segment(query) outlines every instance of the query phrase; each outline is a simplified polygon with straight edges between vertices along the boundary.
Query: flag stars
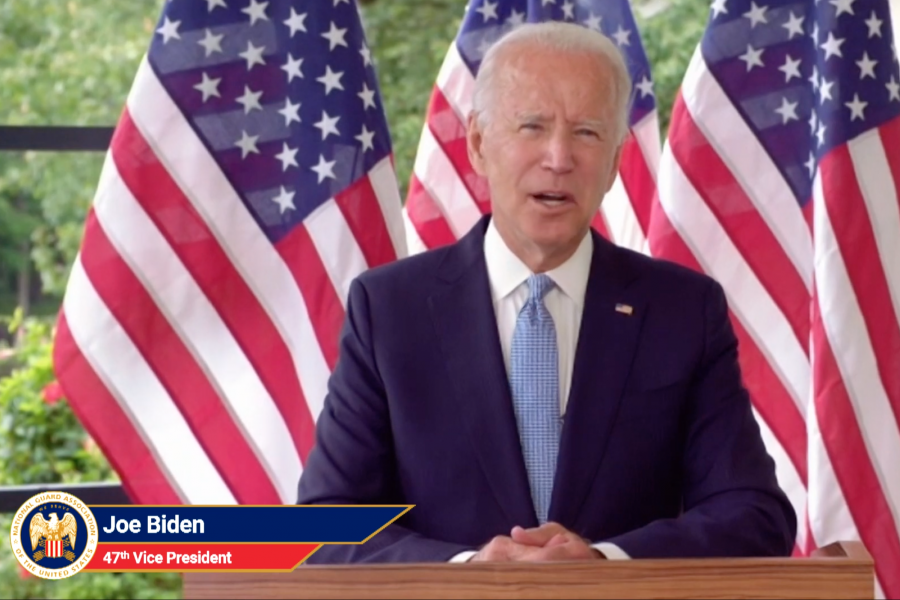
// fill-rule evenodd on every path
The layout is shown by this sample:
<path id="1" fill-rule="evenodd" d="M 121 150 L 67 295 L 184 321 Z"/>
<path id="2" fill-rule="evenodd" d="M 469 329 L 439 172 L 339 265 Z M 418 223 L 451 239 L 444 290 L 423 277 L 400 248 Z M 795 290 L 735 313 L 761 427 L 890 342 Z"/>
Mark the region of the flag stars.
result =
<path id="1" fill-rule="evenodd" d="M 631 30 L 624 29 L 620 24 L 616 32 L 612 36 L 616 41 L 619 46 L 626 46 L 630 45 L 630 40 Z"/>
<path id="2" fill-rule="evenodd" d="M 218 86 L 221 81 L 221 78 L 210 79 L 204 71 L 202 74 L 202 81 L 193 87 L 202 93 L 202 101 L 205 103 L 211 96 L 221 97 L 220 93 L 218 90 Z"/>
<path id="3" fill-rule="evenodd" d="M 368 130 L 364 123 L 361 133 L 354 138 L 362 144 L 363 152 L 374 149 L 373 140 L 375 133 Z"/>
<path id="4" fill-rule="evenodd" d="M 713 13 L 713 19 L 723 14 L 728 14 L 728 11 L 726 7 L 726 0 L 713 0 L 711 6 L 711 10 Z"/>
<path id="5" fill-rule="evenodd" d="M 165 15 L 163 25 L 155 31 L 163 36 L 163 45 L 167 44 L 172 39 L 176 39 L 180 40 L 180 34 L 177 29 L 180 27 L 181 21 L 172 21 Z"/>
<path id="6" fill-rule="evenodd" d="M 294 34 L 298 32 L 302 32 L 306 33 L 307 31 L 305 24 L 307 13 L 297 14 L 292 6 L 290 12 L 290 16 L 284 23 L 290 30 L 290 37 L 293 38 Z"/>
<path id="7" fill-rule="evenodd" d="M 375 96 L 374 90 L 370 90 L 364 81 L 362 91 L 357 94 L 362 100 L 364 104 L 363 110 L 370 108 L 376 109 L 376 105 L 374 100 Z"/>
<path id="8" fill-rule="evenodd" d="M 525 12 L 520 13 L 514 9 L 511 12 L 510 16 L 506 19 L 505 23 L 514 27 L 520 25 L 524 24 L 525 20 Z"/>
<path id="9" fill-rule="evenodd" d="M 821 147 L 824 143 L 825 136 L 825 132 L 827 128 L 822 122 L 819 122 L 817 131 L 815 135 L 818 141 L 818 146 Z"/>
<path id="10" fill-rule="evenodd" d="M 602 16 L 597 16 L 591 11 L 589 14 L 589 18 L 584 21 L 584 26 L 590 29 L 600 32 L 601 28 Z"/>
<path id="11" fill-rule="evenodd" d="M 870 18 L 864 21 L 868 28 L 868 38 L 877 37 L 881 38 L 882 36 L 881 29 L 883 21 L 877 18 L 875 11 L 872 11 Z"/>
<path id="12" fill-rule="evenodd" d="M 764 49 L 755 49 L 750 45 L 748 44 L 746 53 L 745 53 L 738 58 L 746 63 L 747 67 L 747 72 L 750 72 L 755 66 L 763 67 L 764 65 L 761 56 Z"/>
<path id="13" fill-rule="evenodd" d="M 845 41 L 845 38 L 835 38 L 832 32 L 829 31 L 827 41 L 819 46 L 825 51 L 825 61 L 832 56 L 844 57 L 843 56 L 840 48 Z"/>
<path id="14" fill-rule="evenodd" d="M 239 53 L 239 56 L 243 58 L 247 61 L 247 68 L 249 72 L 256 64 L 265 65 L 265 61 L 263 58 L 263 53 L 265 50 L 265 46 L 256 47 L 252 42 L 248 41 L 248 48 L 243 52 Z"/>
<path id="15" fill-rule="evenodd" d="M 299 123 L 301 120 L 299 116 L 300 103 L 293 104 L 288 97 L 285 101 L 285 106 L 277 112 L 285 118 L 285 127 L 289 127 L 291 123 L 295 121 Z"/>
<path id="16" fill-rule="evenodd" d="M 563 12 L 564 18 L 570 20 L 574 20 L 574 3 L 571 2 L 571 0 L 567 0 L 561 7 Z"/>
<path id="17" fill-rule="evenodd" d="M 285 64 L 280 67 L 287 75 L 289 84 L 295 77 L 302 79 L 304 77 L 301 69 L 304 58 L 294 59 L 291 53 L 289 53 Z"/>
<path id="18" fill-rule="evenodd" d="M 492 19 L 498 19 L 497 10 L 497 2 L 491 2 L 487 0 L 480 6 L 475 11 L 482 15 L 483 21 L 486 23 Z"/>
<path id="19" fill-rule="evenodd" d="M 641 92 L 641 98 L 648 96 L 654 96 L 653 87 L 653 82 L 645 74 L 640 82 L 634 86 Z"/>
<path id="20" fill-rule="evenodd" d="M 296 210 L 293 200 L 296 192 L 288 192 L 284 186 L 281 186 L 279 195 L 278 195 L 271 200 L 278 205 L 282 215 L 288 210 Z"/>
<path id="21" fill-rule="evenodd" d="M 816 166 L 815 157 L 811 151 L 808 161 L 804 164 L 809 172 L 810 179 L 812 179 L 814 175 Z"/>
<path id="22" fill-rule="evenodd" d="M 810 115 L 810 119 L 809 119 L 808 123 L 810 127 L 810 134 L 815 136 L 816 128 L 818 123 L 817 116 L 814 109 L 813 109 Z"/>
<path id="23" fill-rule="evenodd" d="M 793 59 L 790 55 L 786 55 L 785 63 L 777 69 L 785 74 L 785 83 L 789 82 L 794 77 L 801 78 L 800 68 L 801 60 L 799 59 Z"/>
<path id="24" fill-rule="evenodd" d="M 900 84 L 896 81 L 894 76 L 892 74 L 890 81 L 885 85 L 889 93 L 889 102 L 894 101 L 900 102 Z"/>
<path id="25" fill-rule="evenodd" d="M 275 156 L 282 164 L 283 173 L 290 167 L 299 167 L 299 166 L 296 160 L 296 155 L 298 151 L 298 148 L 291 148 L 285 141 L 281 152 Z"/>
<path id="26" fill-rule="evenodd" d="M 792 120 L 799 120 L 796 110 L 799 102 L 789 102 L 786 97 L 783 97 L 781 106 L 774 111 L 782 117 L 782 124 L 785 124 Z"/>
<path id="27" fill-rule="evenodd" d="M 760 23 L 764 24 L 768 23 L 765 13 L 768 7 L 764 6 L 757 6 L 756 2 L 751 2 L 751 9 L 747 12 L 743 14 L 744 17 L 749 19 L 751 23 L 751 29 Z"/>
<path id="28" fill-rule="evenodd" d="M 816 66 L 814 66 L 810 77 L 808 80 L 815 91 L 818 91 L 819 87 L 819 80 L 818 71 Z"/>
<path id="29" fill-rule="evenodd" d="M 205 37 L 197 42 L 200 45 L 204 47 L 206 57 L 208 57 L 214 52 L 222 53 L 221 42 L 225 34 L 213 35 L 209 29 L 205 29 Z"/>
<path id="30" fill-rule="evenodd" d="M 329 116 L 326 111 L 323 111 L 321 120 L 313 125 L 322 131 L 322 140 L 324 141 L 330 133 L 337 136 L 341 136 L 336 126 L 337 122 L 340 118 L 340 116 L 332 117 Z"/>
<path id="31" fill-rule="evenodd" d="M 321 153 L 318 164 L 312 167 L 310 169 L 318 174 L 318 183 L 322 183 L 327 178 L 336 179 L 333 169 L 337 161 L 326 161 Z"/>
<path id="32" fill-rule="evenodd" d="M 830 4 L 836 7 L 836 17 L 839 17 L 841 14 L 846 13 L 852 15 L 856 14 L 853 11 L 852 5 L 855 0 L 830 0 Z"/>
<path id="33" fill-rule="evenodd" d="M 333 20 L 330 24 L 330 28 L 328 32 L 322 34 L 322 37 L 329 41 L 329 50 L 332 51 L 338 46 L 348 47 L 345 37 L 348 28 L 337 28 Z"/>
<path id="34" fill-rule="evenodd" d="M 363 59 L 364 66 L 370 66 L 372 63 L 371 56 L 371 52 L 367 45 L 363 42 L 361 49 L 359 51 Z"/>
<path id="35" fill-rule="evenodd" d="M 805 18 L 804 16 L 796 17 L 791 11 L 788 21 L 781 26 L 788 30 L 789 39 L 793 38 L 795 34 L 801 36 L 804 34 L 802 25 Z"/>
<path id="36" fill-rule="evenodd" d="M 262 91 L 254 92 L 246 85 L 243 94 L 235 100 L 240 104 L 244 106 L 244 113 L 247 114 L 253 109 L 262 110 L 259 100 L 263 92 Z"/>
<path id="37" fill-rule="evenodd" d="M 250 0 L 250 4 L 245 8 L 240 10 L 249 16 L 251 26 L 255 24 L 259 20 L 269 20 L 265 13 L 266 8 L 269 2 L 257 2 L 257 0 Z"/>
<path id="38" fill-rule="evenodd" d="M 820 83 L 819 91 L 821 95 L 820 99 L 822 104 L 824 104 L 826 100 L 832 100 L 831 90 L 834 85 L 835 81 L 828 81 L 823 77 Z"/>
<path id="39" fill-rule="evenodd" d="M 257 142 L 260 136 L 249 136 L 246 131 L 242 131 L 242 138 L 234 144 L 241 149 L 241 158 L 244 159 L 251 153 L 259 154 L 259 151 L 257 147 Z"/>
<path id="40" fill-rule="evenodd" d="M 333 72 L 327 64 L 325 74 L 315 80 L 325 85 L 325 95 L 327 96 L 333 89 L 345 90 L 340 80 L 344 73 L 345 72 Z"/>
<path id="41" fill-rule="evenodd" d="M 869 77 L 876 79 L 874 69 L 878 62 L 869 58 L 866 51 L 861 59 L 855 63 L 860 69 L 860 79 L 864 79 L 865 77 Z"/>
<path id="42" fill-rule="evenodd" d="M 227 9 L 227 5 L 224 0 L 206 0 L 208 7 L 208 13 L 211 13 L 215 8 L 220 7 Z"/>
<path id="43" fill-rule="evenodd" d="M 851 111 L 851 122 L 856 120 L 858 118 L 865 121 L 864 110 L 868 106 L 868 102 L 862 102 L 856 92 L 852 101 L 844 103 Z"/>

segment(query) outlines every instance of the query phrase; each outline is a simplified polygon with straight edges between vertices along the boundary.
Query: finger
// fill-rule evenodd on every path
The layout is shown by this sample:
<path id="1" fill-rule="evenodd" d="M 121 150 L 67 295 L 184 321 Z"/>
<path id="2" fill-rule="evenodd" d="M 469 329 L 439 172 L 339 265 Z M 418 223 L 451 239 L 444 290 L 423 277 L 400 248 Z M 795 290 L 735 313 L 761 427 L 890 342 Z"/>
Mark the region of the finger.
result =
<path id="1" fill-rule="evenodd" d="M 572 539 L 569 534 L 556 533 L 552 538 L 550 538 L 544 546 L 547 547 L 552 547 L 562 545 L 569 543 Z"/>
<path id="2" fill-rule="evenodd" d="M 524 529 L 524 531 L 536 538 L 540 545 L 544 545 L 555 535 L 559 533 L 565 533 L 566 529 L 554 522 L 550 522 L 535 528 Z"/>
<path id="3" fill-rule="evenodd" d="M 527 530 L 519 526 L 515 526 L 511 532 L 511 540 L 516 543 L 528 546 L 535 546 L 539 547 L 544 545 L 546 541 L 545 534 L 542 534 L 538 529 L 531 529 Z"/>

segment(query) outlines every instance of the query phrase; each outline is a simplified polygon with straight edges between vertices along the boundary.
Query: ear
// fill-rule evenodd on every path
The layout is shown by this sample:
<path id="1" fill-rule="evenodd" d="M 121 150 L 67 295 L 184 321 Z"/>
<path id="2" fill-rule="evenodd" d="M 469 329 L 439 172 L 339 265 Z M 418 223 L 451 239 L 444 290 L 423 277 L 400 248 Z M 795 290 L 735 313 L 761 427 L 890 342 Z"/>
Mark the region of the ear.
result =
<path id="1" fill-rule="evenodd" d="M 477 119 L 477 114 L 473 111 L 468 115 L 467 126 L 467 152 L 470 163 L 475 171 L 478 175 L 485 176 L 485 163 L 483 153 L 483 133 Z"/>
<path id="2" fill-rule="evenodd" d="M 617 176 L 622 157 L 625 140 L 617 147 L 612 163 L 611 170 L 608 179 L 608 185 L 606 191 L 608 193 L 613 185 Z"/>

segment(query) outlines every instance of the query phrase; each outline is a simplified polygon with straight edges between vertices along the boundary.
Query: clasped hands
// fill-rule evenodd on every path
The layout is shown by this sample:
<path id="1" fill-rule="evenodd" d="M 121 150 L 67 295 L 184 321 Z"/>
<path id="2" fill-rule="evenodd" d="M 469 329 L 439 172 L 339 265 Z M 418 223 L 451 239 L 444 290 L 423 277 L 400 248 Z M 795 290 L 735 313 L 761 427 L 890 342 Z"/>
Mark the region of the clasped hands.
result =
<path id="1" fill-rule="evenodd" d="M 599 551 L 591 547 L 589 542 L 557 523 L 550 522 L 539 527 L 527 529 L 517 526 L 512 529 L 510 536 L 496 536 L 485 545 L 472 557 L 470 561 L 483 561 L 506 562 L 512 561 L 531 562 L 567 561 L 605 558 Z"/>

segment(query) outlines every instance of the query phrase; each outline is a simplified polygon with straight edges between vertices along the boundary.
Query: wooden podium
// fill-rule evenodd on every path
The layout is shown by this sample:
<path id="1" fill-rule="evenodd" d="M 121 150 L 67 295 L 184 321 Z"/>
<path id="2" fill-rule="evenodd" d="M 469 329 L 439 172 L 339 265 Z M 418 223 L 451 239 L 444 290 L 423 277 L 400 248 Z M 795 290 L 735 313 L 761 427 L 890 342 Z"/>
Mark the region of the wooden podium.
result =
<path id="1" fill-rule="evenodd" d="M 302 598 L 657 598 L 665 599 L 686 598 L 874 598 L 874 570 L 872 558 L 860 543 L 836 543 L 820 550 L 810 558 L 754 559 L 695 559 L 596 561 L 561 563 L 492 563 L 353 566 L 302 566 L 290 573 L 187 573 L 184 577 L 184 599 L 245 598 L 277 599 Z"/>

